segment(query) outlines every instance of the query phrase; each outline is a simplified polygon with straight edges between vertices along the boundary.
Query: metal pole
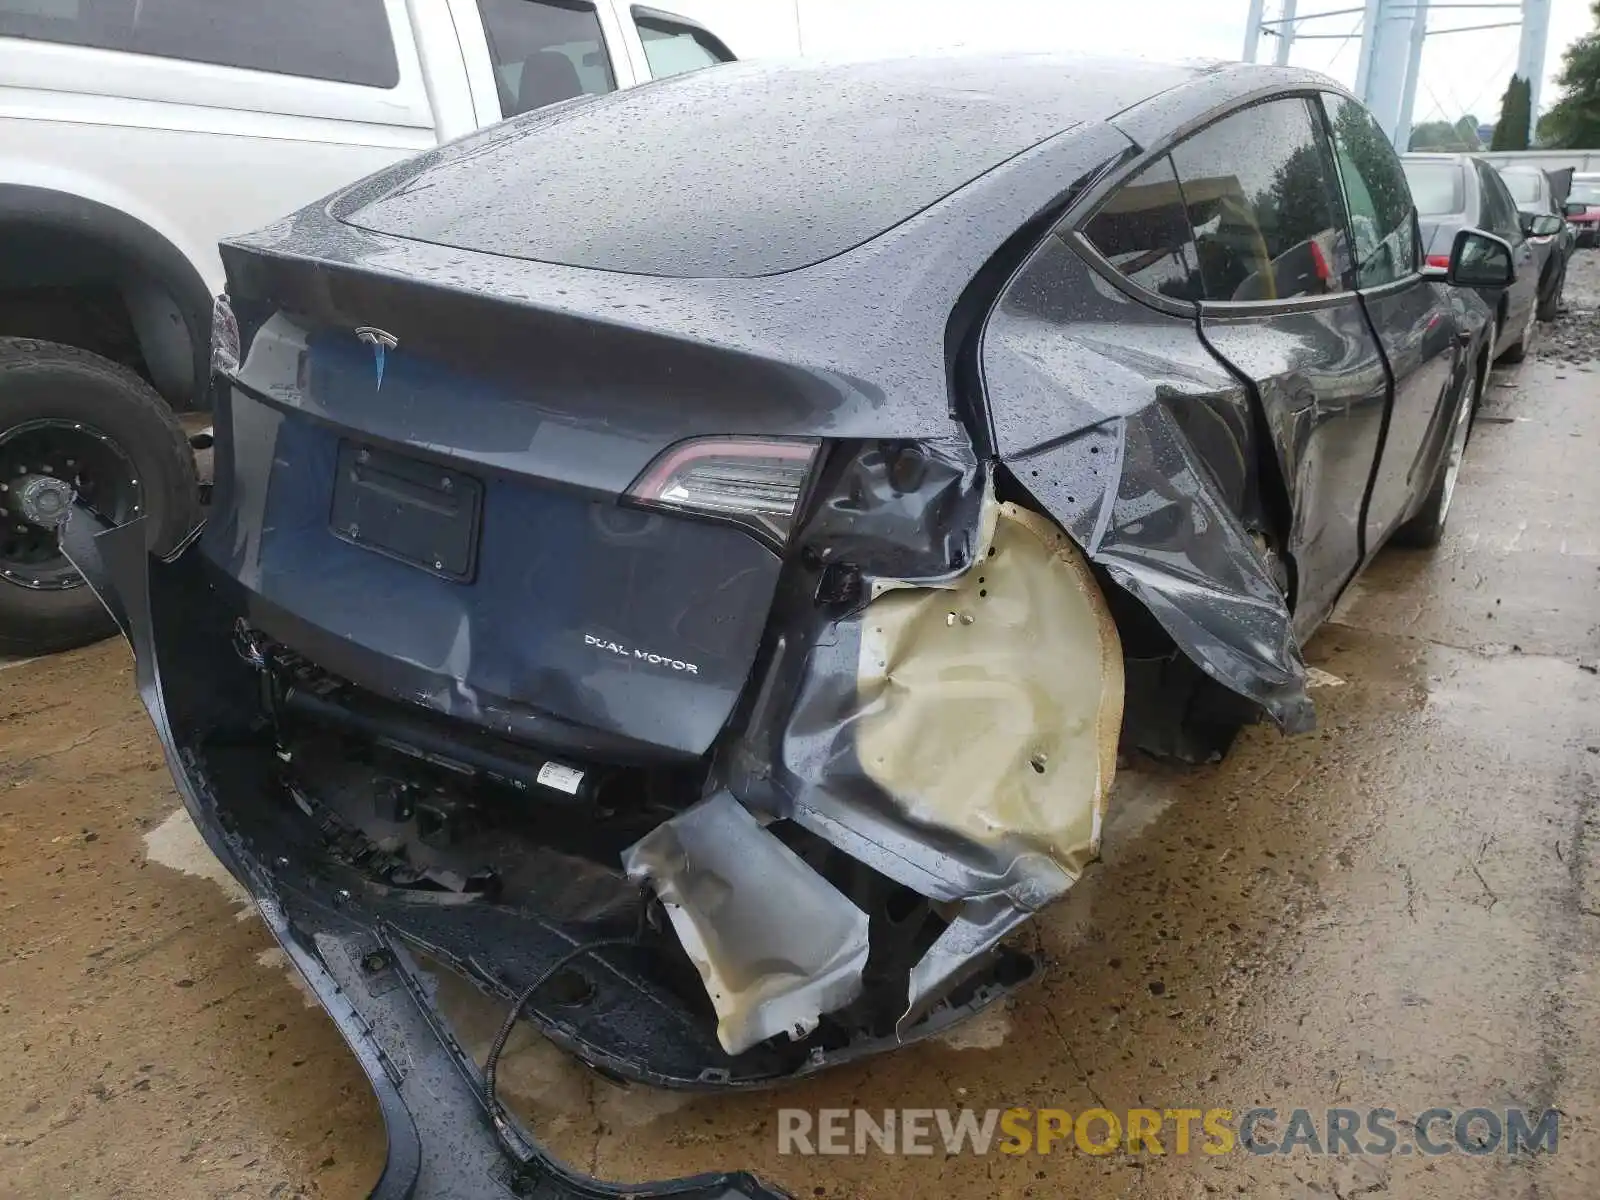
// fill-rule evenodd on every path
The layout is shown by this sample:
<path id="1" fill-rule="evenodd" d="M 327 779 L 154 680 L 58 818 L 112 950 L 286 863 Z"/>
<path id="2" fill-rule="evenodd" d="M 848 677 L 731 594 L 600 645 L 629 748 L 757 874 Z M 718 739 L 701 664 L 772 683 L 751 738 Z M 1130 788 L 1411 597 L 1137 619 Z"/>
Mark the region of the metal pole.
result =
<path id="1" fill-rule="evenodd" d="M 1413 24 L 1411 8 L 1400 0 L 1380 0 L 1379 12 L 1373 33 L 1374 41 L 1364 100 L 1380 125 L 1392 141 L 1397 130 L 1407 73 L 1410 34 Z"/>
<path id="2" fill-rule="evenodd" d="M 1428 5 L 1427 0 L 1416 0 L 1416 6 L 1412 17 L 1407 74 L 1402 92 L 1399 112 L 1393 140 L 1397 149 L 1403 153 L 1408 149 L 1416 94 L 1419 82 L 1424 42 L 1427 35 Z"/>
<path id="3" fill-rule="evenodd" d="M 1356 94 L 1366 101 L 1371 61 L 1381 0 L 1366 0 L 1362 26 L 1363 32 L 1355 88 Z"/>
<path id="4" fill-rule="evenodd" d="M 1249 63 L 1256 63 L 1264 9 L 1264 0 L 1249 0 L 1242 61 Z"/>
<path id="5" fill-rule="evenodd" d="M 1517 73 L 1530 82 L 1530 117 L 1529 146 L 1533 145 L 1537 129 L 1550 21 L 1550 0 L 1523 0 L 1523 19 Z"/>
<path id="6" fill-rule="evenodd" d="M 1282 8 L 1277 28 L 1279 36 L 1274 58 L 1276 65 L 1283 66 L 1288 64 L 1292 45 L 1295 35 L 1294 25 L 1296 14 L 1297 0 L 1282 0 Z"/>

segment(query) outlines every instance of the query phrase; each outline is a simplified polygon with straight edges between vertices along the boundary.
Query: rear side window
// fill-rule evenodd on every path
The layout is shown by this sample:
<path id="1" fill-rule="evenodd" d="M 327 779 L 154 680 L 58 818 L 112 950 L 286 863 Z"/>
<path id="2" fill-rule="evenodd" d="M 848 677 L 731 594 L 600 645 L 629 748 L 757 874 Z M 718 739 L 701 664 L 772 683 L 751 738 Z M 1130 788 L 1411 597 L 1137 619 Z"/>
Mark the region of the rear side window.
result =
<path id="1" fill-rule="evenodd" d="M 95 48 L 382 88 L 398 85 L 398 67 L 387 13 L 382 0 L 0 0 L 0 35 Z"/>
<path id="2" fill-rule="evenodd" d="M 1418 212 L 1424 216 L 1440 216 L 1465 212 L 1466 204 L 1463 182 L 1464 168 L 1458 163 L 1424 162 L 1411 161 L 1404 163 L 1404 172 Z"/>
<path id="3" fill-rule="evenodd" d="M 577 96 L 615 91 L 616 85 L 599 20 L 593 5 L 574 0 L 478 0 L 494 70 L 503 117 L 509 117 Z"/>
<path id="4" fill-rule="evenodd" d="M 1289 98 L 1258 104 L 1221 119 L 1171 151 L 1186 205 L 1205 299 L 1216 301 L 1267 301 L 1319 295 L 1343 289 L 1344 238 L 1329 155 L 1304 98 Z"/>
<path id="5" fill-rule="evenodd" d="M 1109 197 L 1082 231 L 1102 256 L 1131 281 L 1152 292 L 1182 300 L 1198 300 L 1204 298 L 1196 268 L 1195 248 L 1178 181 L 1169 157 L 1153 161 Z"/>
<path id="6" fill-rule="evenodd" d="M 1376 287 L 1408 277 L 1419 270 L 1416 210 L 1401 162 L 1387 136 L 1363 106 L 1342 96 L 1326 94 L 1323 99 L 1327 111 L 1355 245 L 1358 287 Z"/>
<path id="7" fill-rule="evenodd" d="M 1481 215 L 1481 224 L 1495 234 L 1513 243 L 1517 242 L 1522 237 L 1519 214 L 1516 205 L 1496 172 L 1484 165 L 1478 164 L 1484 211 Z"/>
<path id="8" fill-rule="evenodd" d="M 663 78 L 734 60 L 734 56 L 722 43 L 706 31 L 690 23 L 651 10 L 635 8 L 633 14 L 653 78 Z"/>
<path id="9" fill-rule="evenodd" d="M 1540 176 L 1527 172 L 1500 171 L 1501 179 L 1518 205 L 1537 205 L 1541 199 L 1542 192 Z"/>

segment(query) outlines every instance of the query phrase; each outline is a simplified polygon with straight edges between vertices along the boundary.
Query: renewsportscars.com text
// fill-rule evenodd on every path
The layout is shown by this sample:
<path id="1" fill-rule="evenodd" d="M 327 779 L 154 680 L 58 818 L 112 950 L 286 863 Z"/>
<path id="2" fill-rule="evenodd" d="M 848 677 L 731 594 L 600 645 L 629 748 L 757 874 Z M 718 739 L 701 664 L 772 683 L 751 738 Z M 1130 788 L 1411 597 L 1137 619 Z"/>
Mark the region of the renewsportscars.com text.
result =
<path id="1" fill-rule="evenodd" d="M 923 1108 L 869 1111 L 860 1109 L 778 1110 L 778 1153 L 808 1155 L 952 1155 L 1081 1153 L 1085 1154 L 1216 1155 L 1243 1153 L 1258 1155 L 1523 1155 L 1558 1151 L 1560 1115 L 1557 1110 L 1431 1108 L 1407 1119 L 1384 1107 L 1276 1110 L 1267 1109 L 1182 1108 L 1112 1110 Z"/>

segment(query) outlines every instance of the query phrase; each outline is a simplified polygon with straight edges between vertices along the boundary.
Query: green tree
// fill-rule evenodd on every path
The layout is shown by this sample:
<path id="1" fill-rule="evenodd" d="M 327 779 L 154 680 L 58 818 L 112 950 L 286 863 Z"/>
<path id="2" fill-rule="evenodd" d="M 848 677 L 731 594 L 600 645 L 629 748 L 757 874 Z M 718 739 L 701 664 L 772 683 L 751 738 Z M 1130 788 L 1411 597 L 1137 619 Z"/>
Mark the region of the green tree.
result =
<path id="1" fill-rule="evenodd" d="M 1600 29 L 1596 28 L 1573 44 L 1564 54 L 1562 72 L 1556 77 L 1563 94 L 1539 121 L 1539 136 L 1542 144 L 1557 148 L 1588 149 L 1600 148 Z M 1596 24 L 1600 26 L 1600 0 L 1596 0 L 1592 7 Z"/>
<path id="2" fill-rule="evenodd" d="M 1277 170 L 1267 188 L 1253 199 L 1262 227 L 1272 229 L 1288 228 L 1304 230 L 1317 230 L 1328 226 L 1331 217 L 1327 199 L 1332 185 L 1324 174 L 1321 148 L 1315 145 L 1305 145 L 1297 148 Z"/>
<path id="3" fill-rule="evenodd" d="M 1531 82 L 1513 73 L 1503 96 L 1499 119 L 1495 127 L 1490 149 L 1494 151 L 1514 151 L 1527 149 L 1531 122 Z"/>
<path id="4" fill-rule="evenodd" d="M 1342 101 L 1337 105 L 1333 122 L 1338 153 L 1355 163 L 1379 165 L 1393 162 L 1393 153 L 1388 138 L 1360 104 Z M 1362 172 L 1373 207 L 1379 214 L 1409 211 L 1412 205 L 1411 195 L 1403 175 L 1399 170 L 1368 169 Z"/>
<path id="5" fill-rule="evenodd" d="M 1425 122 L 1413 127 L 1407 149 L 1413 151 L 1432 151 L 1475 152 L 1482 148 L 1477 133 L 1478 120 L 1475 116 L 1465 115 L 1455 122 L 1439 121 Z"/>

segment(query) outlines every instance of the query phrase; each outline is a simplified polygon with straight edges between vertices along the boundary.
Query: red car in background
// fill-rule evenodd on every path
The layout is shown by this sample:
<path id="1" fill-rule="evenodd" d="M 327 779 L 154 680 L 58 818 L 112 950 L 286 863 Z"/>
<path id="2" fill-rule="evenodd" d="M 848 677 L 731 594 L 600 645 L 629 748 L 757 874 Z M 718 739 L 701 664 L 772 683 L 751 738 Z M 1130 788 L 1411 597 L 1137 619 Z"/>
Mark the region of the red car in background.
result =
<path id="1" fill-rule="evenodd" d="M 1600 174 L 1582 174 L 1574 176 L 1567 204 L 1567 219 L 1576 229 L 1578 247 L 1594 247 L 1597 243 L 1597 236 L 1600 232 Z"/>

